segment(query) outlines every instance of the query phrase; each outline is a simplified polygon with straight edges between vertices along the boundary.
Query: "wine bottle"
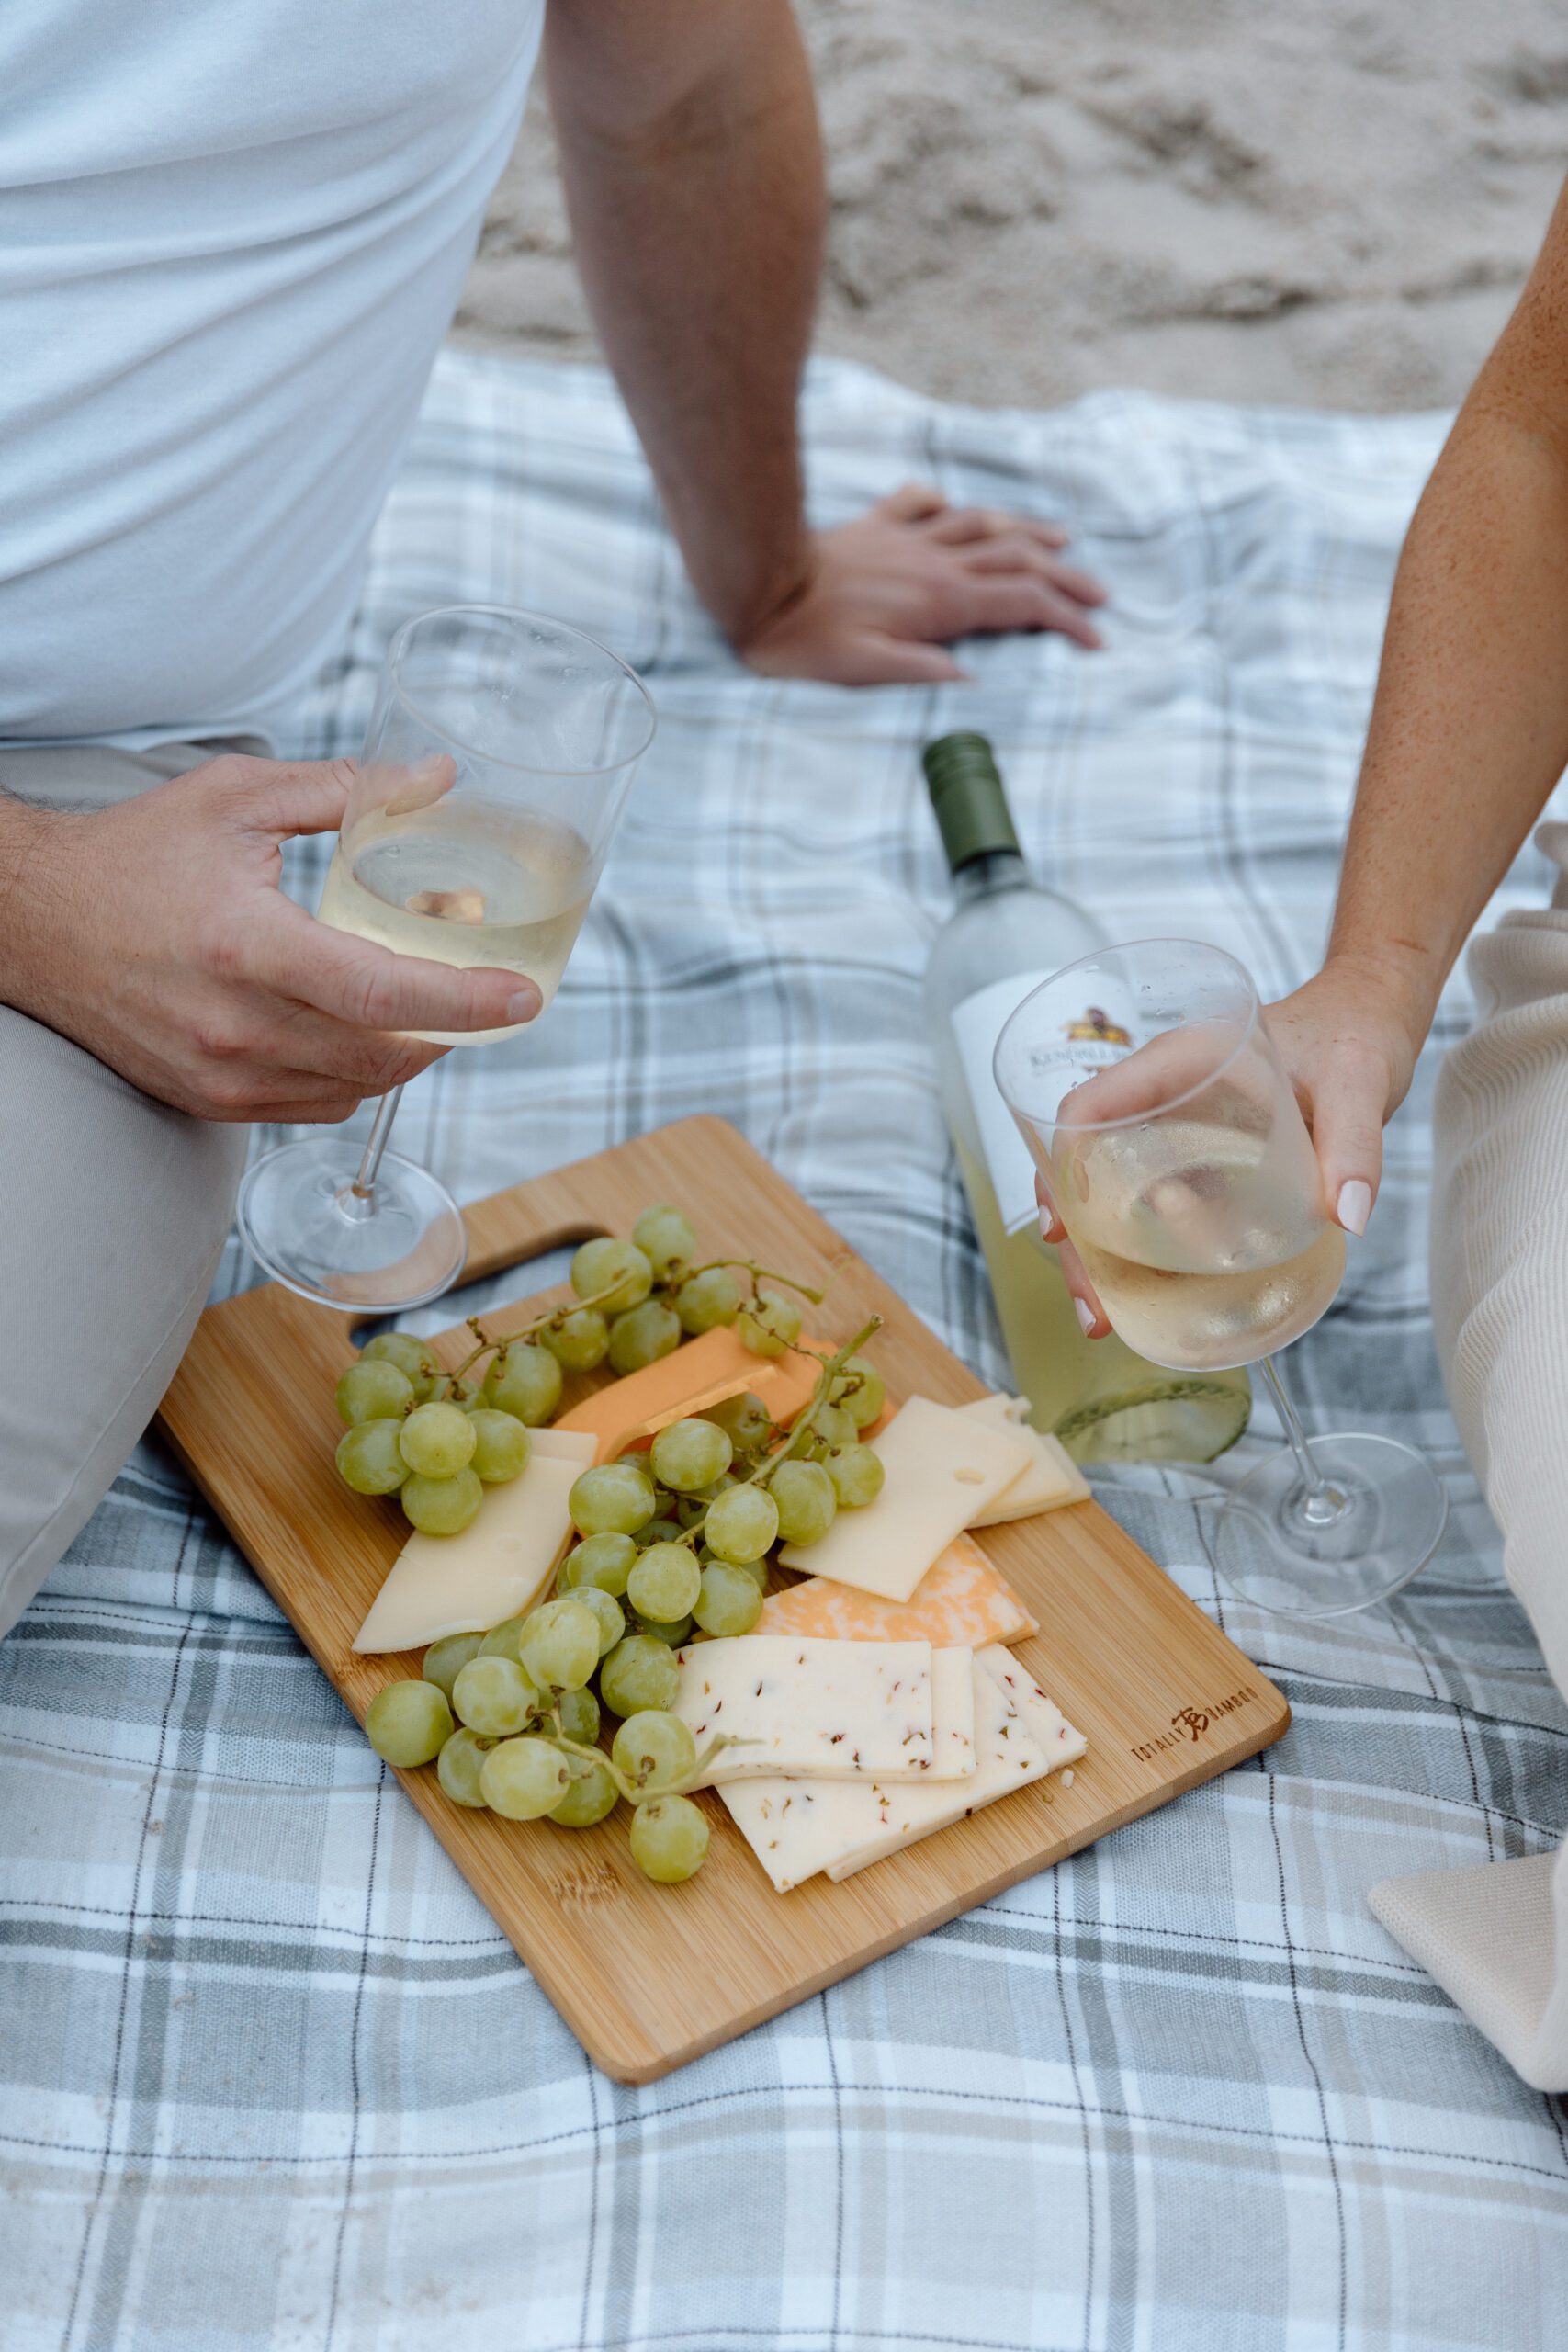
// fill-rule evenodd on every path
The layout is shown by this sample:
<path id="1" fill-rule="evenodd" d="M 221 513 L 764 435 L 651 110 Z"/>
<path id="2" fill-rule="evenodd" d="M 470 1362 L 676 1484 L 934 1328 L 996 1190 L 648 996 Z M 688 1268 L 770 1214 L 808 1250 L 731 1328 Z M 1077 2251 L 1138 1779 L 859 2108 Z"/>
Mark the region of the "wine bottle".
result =
<path id="1" fill-rule="evenodd" d="M 934 942 L 927 970 L 926 997 L 942 1093 L 1018 1389 L 1028 1398 L 1034 1426 L 1056 1434 L 1079 1462 L 1111 1460 L 1210 1460 L 1235 1442 L 1247 1424 L 1251 1395 L 1246 1370 L 1190 1374 L 1150 1364 L 1114 1336 L 1090 1342 L 1082 1332 L 1055 1249 L 1040 1239 L 1032 1159 L 993 1080 L 992 1057 L 1000 1028 L 1026 994 L 1052 973 L 1110 943 L 1100 927 L 1082 910 L 1033 881 L 1023 859 L 990 743 L 977 732 L 950 734 L 928 745 L 922 757 L 932 805 L 953 880 L 956 906 Z M 1103 1018 L 1104 1009 L 1086 1007 L 1086 1018 Z"/>

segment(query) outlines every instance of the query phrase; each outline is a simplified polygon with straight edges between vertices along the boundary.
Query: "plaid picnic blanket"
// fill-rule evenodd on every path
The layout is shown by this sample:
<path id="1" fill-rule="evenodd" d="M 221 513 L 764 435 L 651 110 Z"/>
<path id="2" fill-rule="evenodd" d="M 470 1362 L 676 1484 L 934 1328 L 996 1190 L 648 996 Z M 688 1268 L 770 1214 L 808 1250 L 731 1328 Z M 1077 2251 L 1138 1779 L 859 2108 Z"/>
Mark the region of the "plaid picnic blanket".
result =
<path id="1" fill-rule="evenodd" d="M 1568 2100 L 1533 2095 L 1368 1915 L 1363 1890 L 1386 1872 L 1552 1849 L 1563 1825 L 1567 1714 L 1499 1573 L 1494 1536 L 1442 1402 L 1428 1327 L 1423 1256 L 1428 1098 L 1435 1053 L 1469 1018 L 1456 980 L 1411 1102 L 1393 1125 L 1385 1197 L 1333 1310 L 1287 1362 L 1310 1423 L 1390 1430 L 1427 1446 L 1451 1484 L 1454 1522 L 1440 1556 L 1392 1607 L 1316 1629 L 1247 1614 L 1217 1593 L 1204 1545 L 1208 1472 L 1097 1473 L 1101 1499 L 1290 1694 L 1293 1729 L 1269 1753 L 651 2089 L 597 2076 L 171 1460 L 146 1443 L 0 1655 L 0 1878 L 6 1962 L 0 2021 L 0 2341 L 15 2352 L 1551 2352 L 1568 2325 Z M 382 524 L 351 646 L 299 718 L 300 750 L 353 747 L 389 628 L 415 607 L 476 596 L 547 607 L 602 634 L 652 680 L 662 726 L 558 1001 L 536 1036 L 443 1062 L 409 1095 L 401 1141 L 471 1196 L 699 1109 L 732 1117 L 979 1372 L 999 1384 L 1006 1367 L 939 1107 L 920 1005 L 920 971 L 949 894 L 915 756 L 925 737 L 964 724 L 992 734 L 1037 868 L 1123 936 L 1179 929 L 1230 946 L 1273 994 L 1310 970 L 1322 938 L 1395 550 L 1442 422 L 1255 413 L 1111 392 L 1048 416 L 944 408 L 849 366 L 818 367 L 805 408 L 817 515 L 833 521 L 913 474 L 953 496 L 1061 514 L 1115 594 L 1103 655 L 1021 637 L 972 646 L 972 686 L 858 693 L 758 680 L 731 661 L 689 594 L 624 414 L 602 375 L 449 354 Z M 1528 856 L 1505 895 L 1544 893 Z"/>

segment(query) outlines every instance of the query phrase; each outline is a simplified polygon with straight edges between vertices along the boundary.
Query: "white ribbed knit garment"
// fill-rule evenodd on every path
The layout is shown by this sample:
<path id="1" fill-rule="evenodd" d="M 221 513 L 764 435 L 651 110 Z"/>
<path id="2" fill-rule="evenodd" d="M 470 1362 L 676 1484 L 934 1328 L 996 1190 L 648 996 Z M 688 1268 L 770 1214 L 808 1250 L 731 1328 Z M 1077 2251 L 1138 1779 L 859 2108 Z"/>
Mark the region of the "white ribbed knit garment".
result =
<path id="1" fill-rule="evenodd" d="M 1436 1097 L 1432 1279 L 1435 1332 L 1455 1419 L 1503 1537 L 1505 1575 L 1532 1621 L 1557 1687 L 1568 1693 L 1568 823 L 1540 827 L 1537 845 L 1562 869 L 1550 909 L 1511 914 L 1471 948 L 1470 967 L 1482 1013 L 1478 1027 L 1447 1057 Z M 1371 1905 L 1382 1925 L 1439 1983 L 1530 2086 L 1544 2091 L 1568 2090 L 1568 1841 L 1557 1854 L 1385 1880 L 1371 1891 Z"/>

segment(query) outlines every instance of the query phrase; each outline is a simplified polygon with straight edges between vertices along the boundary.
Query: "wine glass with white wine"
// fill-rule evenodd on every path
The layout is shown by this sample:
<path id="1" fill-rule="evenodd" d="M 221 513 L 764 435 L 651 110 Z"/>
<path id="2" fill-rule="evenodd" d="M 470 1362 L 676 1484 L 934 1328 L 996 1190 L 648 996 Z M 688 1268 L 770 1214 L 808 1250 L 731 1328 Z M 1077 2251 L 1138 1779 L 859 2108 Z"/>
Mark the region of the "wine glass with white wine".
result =
<path id="1" fill-rule="evenodd" d="M 317 919 L 403 955 L 463 967 L 495 967 L 532 979 L 548 1008 L 581 924 L 656 718 L 648 691 L 631 669 L 580 630 L 528 612 L 479 605 L 446 607 L 408 620 L 392 639 Z M 345 1311 L 397 1313 L 441 1295 L 462 1273 L 468 1238 L 457 1204 L 427 1169 L 387 1148 L 402 1089 L 383 1097 L 364 1147 L 325 1131 L 276 1148 L 252 1166 L 236 1210 L 242 1240 L 268 1272 L 304 1296 Z M 419 1033 L 442 1045 L 482 1045 L 518 1034 L 506 1027 L 469 1033 Z"/>
<path id="2" fill-rule="evenodd" d="M 1447 1492 L 1424 1456 L 1395 1440 L 1367 1432 L 1308 1438 L 1272 1357 L 1318 1321 L 1338 1290 L 1345 1266 L 1345 1235 L 1327 1211 L 1319 1166 L 1292 1088 L 1269 1035 L 1254 983 L 1236 959 L 1201 942 L 1157 939 L 1097 952 L 1043 982 L 1013 1012 L 996 1046 L 995 1077 L 1114 1330 L 1143 1356 L 1182 1371 L 1260 1364 L 1290 1442 L 1229 1491 L 1216 1527 L 1215 1566 L 1237 1597 L 1284 1613 L 1328 1618 L 1371 1605 L 1399 1589 L 1431 1556 L 1447 1521 Z"/>

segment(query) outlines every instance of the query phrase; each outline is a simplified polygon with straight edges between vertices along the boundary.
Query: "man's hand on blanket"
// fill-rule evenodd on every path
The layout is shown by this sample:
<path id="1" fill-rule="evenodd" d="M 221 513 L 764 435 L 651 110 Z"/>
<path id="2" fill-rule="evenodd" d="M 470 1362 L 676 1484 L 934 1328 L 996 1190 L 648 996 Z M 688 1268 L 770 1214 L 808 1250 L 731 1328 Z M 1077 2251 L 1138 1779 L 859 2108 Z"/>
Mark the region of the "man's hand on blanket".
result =
<path id="1" fill-rule="evenodd" d="M 408 1028 L 472 1031 L 528 1020 L 539 1010 L 539 991 L 528 978 L 498 970 L 463 970 L 396 954 L 315 922 L 280 891 L 283 840 L 339 828 L 354 773 L 348 762 L 292 763 L 226 754 L 106 810 L 74 815 L 0 799 L 0 999 L 69 1037 L 154 1098 L 209 1120 L 342 1121 L 362 1100 L 408 1080 L 447 1049 L 396 1034 Z"/>
<path id="2" fill-rule="evenodd" d="M 1394 1008 L 1393 994 L 1376 970 L 1334 959 L 1296 992 L 1266 1009 L 1267 1025 L 1292 1083 L 1323 1170 L 1325 1194 L 1339 1225 L 1355 1236 L 1364 1232 L 1378 1190 L 1382 1173 L 1382 1128 L 1407 1092 L 1421 1040 Z M 1089 1338 L 1104 1338 L 1112 1328 L 1039 1174 L 1035 1183 L 1043 1238 L 1058 1246 L 1063 1272 L 1081 1324 Z M 1104 1078 L 1113 1080 L 1122 1066 L 1112 1066 Z"/>
<path id="3" fill-rule="evenodd" d="M 1060 558 L 1068 535 L 1056 524 L 988 509 L 952 507 L 934 491 L 910 483 L 882 501 L 857 521 L 814 537 L 808 574 L 737 646 L 744 661 L 761 673 L 855 685 L 963 680 L 967 674 L 942 647 L 947 641 L 981 632 L 1057 630 L 1089 650 L 1102 644 L 1089 613 L 1106 601 L 1106 591 L 1089 575 Z"/>

